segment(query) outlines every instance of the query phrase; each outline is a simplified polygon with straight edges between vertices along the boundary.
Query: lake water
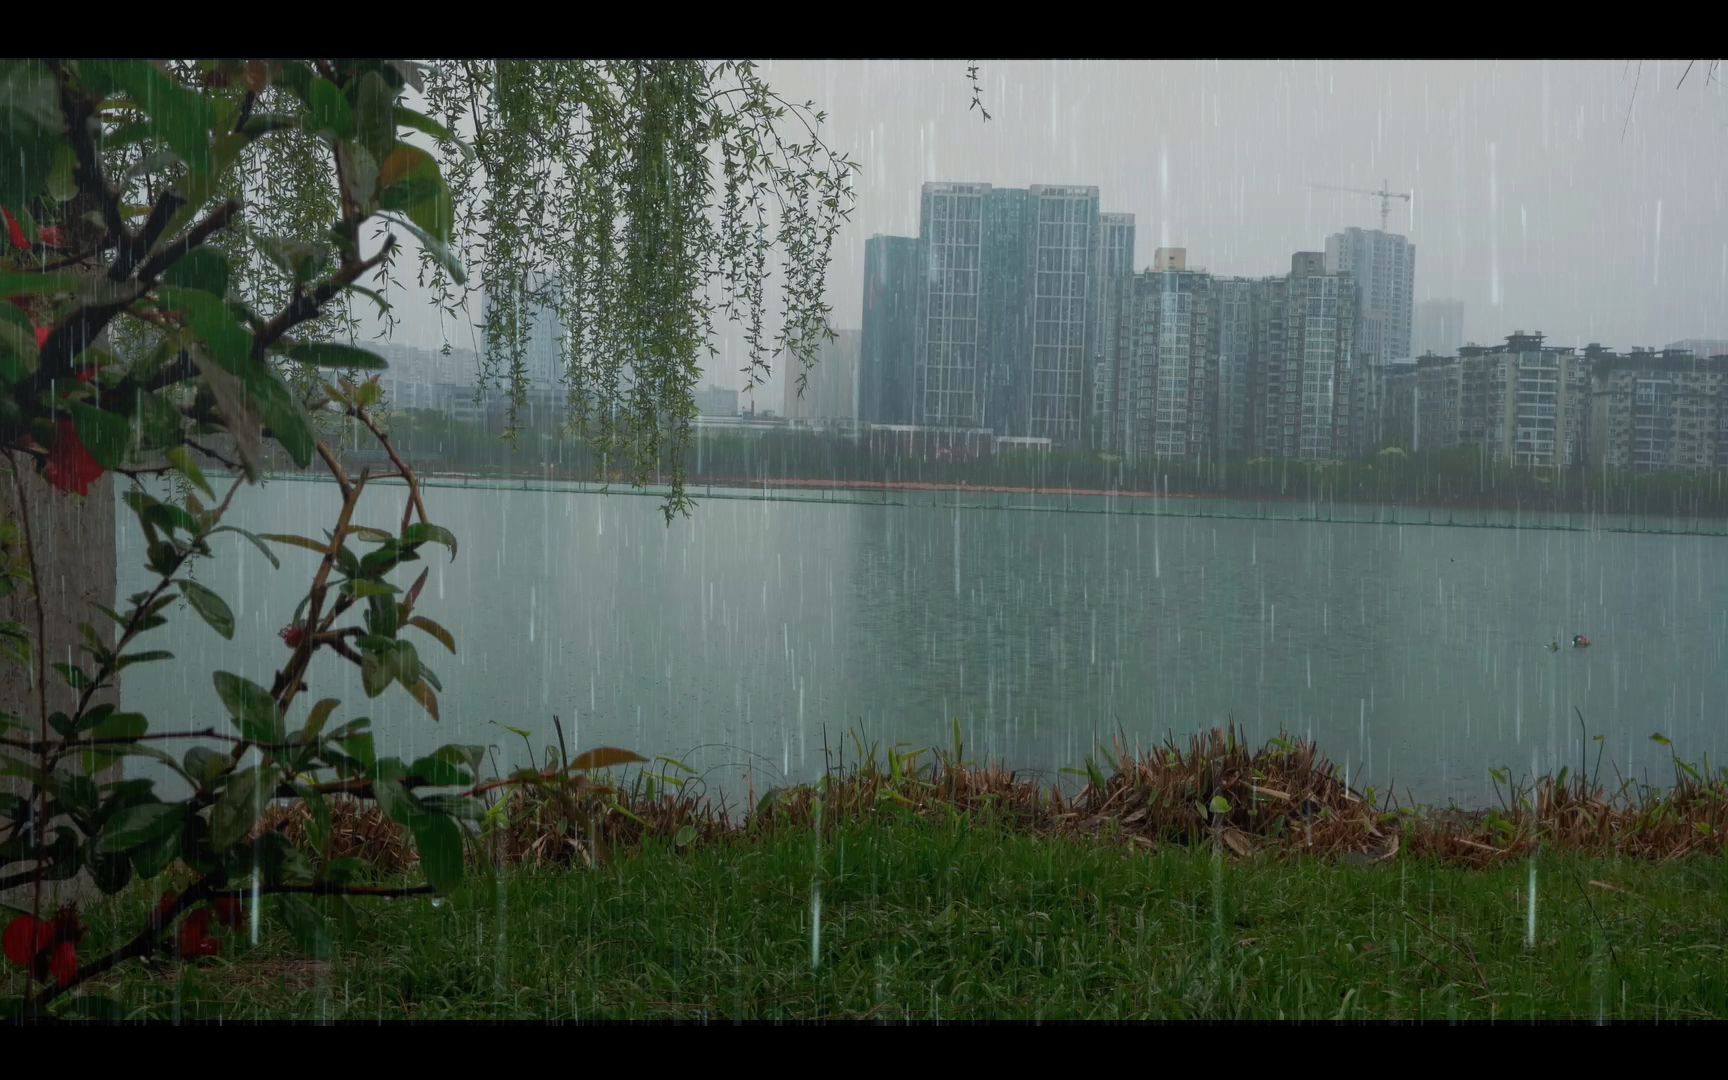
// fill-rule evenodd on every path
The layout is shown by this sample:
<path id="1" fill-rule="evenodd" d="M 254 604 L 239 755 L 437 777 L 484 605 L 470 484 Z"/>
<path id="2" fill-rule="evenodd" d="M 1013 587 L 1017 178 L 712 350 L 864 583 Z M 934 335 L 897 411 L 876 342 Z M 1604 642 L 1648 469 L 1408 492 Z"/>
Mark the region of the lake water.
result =
<path id="1" fill-rule="evenodd" d="M 895 494 L 700 499 L 693 516 L 666 525 L 655 497 L 493 487 L 427 489 L 429 513 L 462 541 L 454 562 L 427 547 L 431 576 L 419 609 L 455 633 L 459 655 L 409 632 L 444 683 L 439 724 L 396 688 L 367 701 L 354 668 L 326 653 L 292 724 L 317 697 L 341 697 L 341 717 L 372 716 L 380 752 L 410 756 L 445 741 L 493 744 L 506 768 L 524 764 L 528 750 L 497 724 L 531 730 L 536 754 L 557 742 L 551 716 L 560 716 L 576 750 L 604 744 L 681 757 L 707 775 L 711 790 L 734 790 L 748 768 L 757 788 L 813 778 L 853 730 L 884 744 L 948 745 L 957 719 L 969 753 L 1053 778 L 1120 733 L 1140 745 L 1233 720 L 1256 742 L 1285 731 L 1314 737 L 1359 786 L 1392 784 L 1424 801 L 1490 802 L 1489 769 L 1526 773 L 1576 764 L 1587 745 L 1576 712 L 1606 741 L 1603 775 L 1671 776 L 1661 732 L 1684 758 L 1724 761 L 1728 733 L 1728 539 L 1581 529 L 1445 527 L 1455 513 L 1288 504 Z M 195 573 L 237 612 L 237 639 L 225 642 L 187 610 L 144 641 L 197 662 L 135 666 L 125 674 L 124 699 L 160 724 L 226 724 L 207 671 L 226 668 L 266 684 L 287 653 L 277 636 L 309 580 L 317 556 L 282 546 L 280 571 L 231 534 Z M 242 493 L 229 520 L 254 531 L 317 534 L 334 520 L 338 496 L 330 484 L 279 479 Z M 136 533 L 121 528 L 121 595 L 149 585 Z M 390 529 L 399 518 L 404 490 L 377 485 L 358 518 Z M 1383 519 L 1378 523 L 1262 519 L 1313 514 Z M 1585 632 L 1594 647 L 1550 649 Z M 1471 522 L 1511 522 L 1515 516 L 1475 513 Z"/>

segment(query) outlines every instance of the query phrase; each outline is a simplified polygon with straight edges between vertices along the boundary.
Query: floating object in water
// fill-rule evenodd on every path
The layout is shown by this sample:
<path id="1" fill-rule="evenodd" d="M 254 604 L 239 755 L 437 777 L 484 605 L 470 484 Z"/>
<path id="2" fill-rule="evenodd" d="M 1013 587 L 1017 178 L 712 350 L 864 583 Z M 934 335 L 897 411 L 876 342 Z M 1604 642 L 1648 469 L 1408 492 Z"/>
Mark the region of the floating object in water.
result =
<path id="1" fill-rule="evenodd" d="M 1573 648 L 1584 648 L 1589 647 L 1591 643 L 1588 637 L 1582 634 L 1573 636 L 1572 642 Z"/>
<path id="2" fill-rule="evenodd" d="M 1560 647 L 1557 641 L 1551 641 L 1548 647 L 1551 652 L 1557 652 Z"/>

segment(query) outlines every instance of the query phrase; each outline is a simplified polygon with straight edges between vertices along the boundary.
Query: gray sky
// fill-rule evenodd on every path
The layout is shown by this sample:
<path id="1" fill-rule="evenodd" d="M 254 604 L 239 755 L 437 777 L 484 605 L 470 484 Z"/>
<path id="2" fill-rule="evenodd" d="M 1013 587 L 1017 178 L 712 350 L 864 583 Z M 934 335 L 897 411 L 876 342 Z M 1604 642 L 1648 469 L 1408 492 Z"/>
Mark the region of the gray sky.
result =
<path id="1" fill-rule="evenodd" d="M 828 294 L 839 326 L 858 326 L 864 240 L 875 233 L 917 234 L 918 188 L 924 180 L 1097 184 L 1106 210 L 1136 214 L 1139 267 L 1162 245 L 1187 247 L 1190 263 L 1221 274 L 1261 275 L 1285 272 L 1291 251 L 1322 249 L 1325 235 L 1347 225 L 1378 226 L 1379 199 L 1311 190 L 1309 183 L 1414 191 L 1413 205 L 1395 203 L 1390 225 L 1417 244 L 1416 299 L 1451 297 L 1465 301 L 1467 337 L 1492 341 L 1516 329 L 1544 331 L 1559 344 L 1657 345 L 1688 337 L 1728 337 L 1728 97 L 1699 64 L 1676 90 L 1685 62 L 1568 61 L 980 62 L 988 124 L 970 111 L 965 61 L 817 61 L 765 62 L 764 75 L 789 100 L 813 99 L 829 113 L 826 138 L 861 164 L 854 218 L 837 240 Z M 395 336 L 413 345 L 437 342 L 432 321 L 412 319 Z M 716 383 L 739 385 L 732 345 L 709 372 Z M 762 404 L 779 407 L 778 376 Z"/>

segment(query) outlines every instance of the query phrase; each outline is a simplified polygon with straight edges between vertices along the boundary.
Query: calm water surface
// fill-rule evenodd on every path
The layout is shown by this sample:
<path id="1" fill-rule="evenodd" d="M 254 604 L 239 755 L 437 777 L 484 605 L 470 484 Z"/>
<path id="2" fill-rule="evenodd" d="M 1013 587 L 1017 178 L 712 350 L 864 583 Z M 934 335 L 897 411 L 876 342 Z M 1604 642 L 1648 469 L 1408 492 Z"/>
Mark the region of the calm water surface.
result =
<path id="1" fill-rule="evenodd" d="M 1257 742 L 1284 730 L 1314 737 L 1359 786 L 1392 784 L 1424 801 L 1487 802 L 1489 769 L 1551 770 L 1597 753 L 1578 725 L 1605 736 L 1603 776 L 1671 773 L 1658 731 L 1686 758 L 1723 761 L 1728 722 L 1728 539 L 1604 531 L 1258 520 L 1307 512 L 1302 506 L 984 497 L 917 494 L 822 503 L 710 498 L 668 528 L 654 497 L 496 488 L 431 488 L 428 507 L 463 543 L 453 563 L 429 546 L 431 577 L 419 608 L 455 633 L 458 656 L 420 635 L 416 644 L 446 685 L 439 724 L 397 689 L 368 701 L 353 668 L 328 655 L 315 666 L 312 699 L 339 696 L 343 716 L 372 716 L 380 752 L 412 755 L 447 741 L 493 744 L 506 768 L 524 763 L 528 749 L 498 724 L 531 730 L 536 754 L 555 742 L 554 713 L 579 748 L 610 744 L 682 757 L 707 775 L 711 789 L 734 790 L 748 768 L 757 787 L 813 778 L 851 730 L 886 744 L 948 745 L 957 719 L 969 752 L 1052 777 L 1119 733 L 1140 744 L 1234 720 Z M 213 665 L 266 683 L 287 652 L 279 640 L 317 557 L 283 546 L 279 571 L 236 536 L 196 573 L 235 608 L 239 631 L 228 643 L 187 612 L 146 641 L 201 663 L 133 667 L 125 677 L 127 706 L 191 724 L 225 723 L 207 672 Z M 336 492 L 329 484 L 280 480 L 241 495 L 229 520 L 254 531 L 319 534 L 335 518 Z M 136 537 L 122 529 L 121 594 L 149 585 Z M 375 487 L 361 519 L 388 528 L 400 516 L 402 489 Z M 1450 514 L 1356 509 L 1333 516 L 1440 518 Z M 1584 632 L 1593 648 L 1548 650 Z"/>

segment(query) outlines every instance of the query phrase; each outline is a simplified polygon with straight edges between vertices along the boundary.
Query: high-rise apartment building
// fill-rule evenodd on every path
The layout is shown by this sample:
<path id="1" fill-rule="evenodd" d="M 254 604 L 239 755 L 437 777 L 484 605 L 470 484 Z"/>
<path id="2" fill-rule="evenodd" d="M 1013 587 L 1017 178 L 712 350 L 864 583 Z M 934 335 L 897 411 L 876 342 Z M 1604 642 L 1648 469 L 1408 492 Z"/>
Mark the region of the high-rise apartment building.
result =
<path id="1" fill-rule="evenodd" d="M 1638 471 L 1677 471 L 1728 467 L 1728 352 L 1705 358 L 1685 349 L 1635 350 L 1618 357 L 1596 345 L 1584 350 L 1593 375 L 1589 460 L 1593 465 Z"/>
<path id="2" fill-rule="evenodd" d="M 1380 364 L 1412 356 L 1413 290 L 1415 248 L 1405 237 L 1379 230 L 1368 230 L 1352 227 L 1326 238 L 1325 265 L 1328 273 L 1349 273 L 1357 285 L 1358 301 L 1355 349 L 1371 362 Z"/>
<path id="3" fill-rule="evenodd" d="M 1187 269 L 1185 258 L 1177 258 L 1173 249 L 1165 249 L 1155 264 L 1172 268 L 1147 270 L 1133 278 L 1125 331 L 1117 346 L 1121 358 L 1116 368 L 1123 375 L 1122 451 L 1131 456 L 1197 457 L 1213 450 L 1216 412 L 1214 393 L 1216 333 L 1214 325 L 1216 294 L 1212 277 L 1203 271 Z"/>
<path id="4" fill-rule="evenodd" d="M 1414 325 L 1411 347 L 1414 355 L 1452 356 L 1466 341 L 1464 334 L 1464 305 L 1461 300 L 1435 299 L 1418 303 L 1415 308 Z"/>

